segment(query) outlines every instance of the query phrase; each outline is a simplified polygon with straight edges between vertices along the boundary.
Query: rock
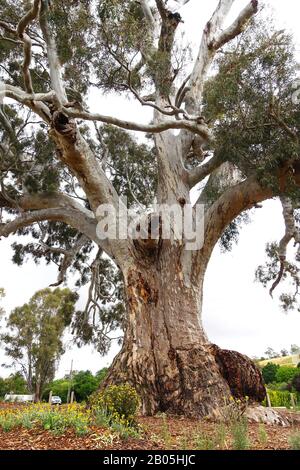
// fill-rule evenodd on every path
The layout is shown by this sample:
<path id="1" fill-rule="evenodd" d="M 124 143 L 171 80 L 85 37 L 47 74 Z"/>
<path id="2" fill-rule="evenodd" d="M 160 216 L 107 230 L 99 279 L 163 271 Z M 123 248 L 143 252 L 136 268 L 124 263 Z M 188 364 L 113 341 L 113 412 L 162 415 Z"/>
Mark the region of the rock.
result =
<path id="1" fill-rule="evenodd" d="M 266 390 L 264 384 L 262 375 L 259 369 L 250 358 L 235 351 L 227 350 L 222 349 L 215 345 L 211 345 L 211 349 L 218 365 L 221 373 L 229 385 L 232 395 L 238 399 L 242 399 L 248 396 L 250 401 L 262 402 L 266 396 Z"/>
<path id="2" fill-rule="evenodd" d="M 250 422 L 262 423 L 270 425 L 278 425 L 283 427 L 287 427 L 291 424 L 287 416 L 286 416 L 278 410 L 261 406 L 252 406 L 247 408 L 245 415 Z"/>

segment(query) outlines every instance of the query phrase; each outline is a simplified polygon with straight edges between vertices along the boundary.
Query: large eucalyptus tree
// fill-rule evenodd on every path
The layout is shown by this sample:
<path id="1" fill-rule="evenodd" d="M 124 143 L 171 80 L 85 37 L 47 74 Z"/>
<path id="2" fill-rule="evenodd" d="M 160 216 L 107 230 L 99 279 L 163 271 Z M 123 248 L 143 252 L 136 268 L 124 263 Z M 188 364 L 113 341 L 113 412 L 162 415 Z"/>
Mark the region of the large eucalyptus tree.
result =
<path id="1" fill-rule="evenodd" d="M 292 239 L 299 241 L 295 210 L 297 206 L 299 157 L 299 108 L 293 87 L 296 78 L 291 39 L 282 31 L 278 32 L 259 20 L 257 0 L 251 0 L 231 23 L 226 21 L 235 0 L 220 0 L 199 38 L 200 47 L 194 64 L 189 63 L 189 49 L 180 46 L 179 34 L 185 28 L 182 17 L 193 1 L 140 0 L 24 1 L 0 0 L 0 71 L 5 102 L 0 111 L 1 188 L 0 201 L 3 211 L 0 236 L 32 234 L 33 242 L 15 245 L 14 260 L 20 264 L 29 252 L 37 259 L 43 257 L 60 265 L 58 284 L 64 282 L 69 267 L 81 271 L 81 282 L 86 282 L 91 273 L 91 288 L 86 312 L 76 318 L 75 327 L 87 340 L 96 332 L 101 340 L 101 351 L 107 350 L 110 339 L 109 332 L 122 324 L 125 331 L 123 345 L 110 370 L 107 382 L 129 381 L 135 385 L 142 399 L 144 412 L 151 413 L 161 410 L 200 416 L 216 413 L 231 391 L 221 372 L 201 323 L 201 312 L 205 272 L 214 247 L 220 239 L 228 246 L 244 213 L 269 198 L 280 197 L 284 208 L 286 235 L 279 245 L 268 246 L 269 264 L 259 269 L 258 275 L 264 283 L 273 282 L 272 290 L 289 272 L 298 287 L 297 267 L 286 261 L 287 246 Z M 96 232 L 98 207 L 104 203 L 119 208 L 119 195 L 126 195 L 137 219 L 147 212 L 154 197 L 158 203 L 185 206 L 190 203 L 191 192 L 198 184 L 200 188 L 198 203 L 204 205 L 204 245 L 195 250 L 186 250 L 186 240 L 99 239 Z M 86 107 L 86 97 L 94 88 L 117 93 L 131 94 L 144 107 L 153 108 L 153 121 L 147 125 L 102 114 L 100 107 L 94 114 Z M 127 314 L 122 309 L 121 281 L 109 263 L 108 256 L 122 272 Z M 106 302 L 99 327 L 90 325 L 89 320 L 98 314 L 113 290 L 116 302 Z M 149 141 L 140 145 L 127 131 L 143 132 Z M 295 296 L 284 295 L 285 307 L 294 304 Z M 87 263 L 96 245 L 98 251 L 92 265 Z M 109 272 L 117 291 L 103 275 Z M 202 9 L 198 2 L 199 23 Z"/>

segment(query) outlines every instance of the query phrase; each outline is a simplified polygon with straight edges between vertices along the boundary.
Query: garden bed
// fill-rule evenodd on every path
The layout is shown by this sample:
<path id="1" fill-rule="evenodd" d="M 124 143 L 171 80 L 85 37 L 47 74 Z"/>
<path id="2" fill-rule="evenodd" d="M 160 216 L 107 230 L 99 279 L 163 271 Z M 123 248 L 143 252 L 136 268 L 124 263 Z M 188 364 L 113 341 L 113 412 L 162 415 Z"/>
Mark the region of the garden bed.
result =
<path id="1" fill-rule="evenodd" d="M 270 426 L 253 423 L 248 424 L 247 429 L 218 424 L 204 420 L 194 420 L 175 417 L 170 418 L 162 415 L 155 417 L 139 417 L 140 432 L 136 437 L 126 436 L 115 429 L 93 425 L 90 421 L 83 433 L 81 427 L 75 428 L 77 416 L 80 424 L 86 418 L 83 408 L 74 405 L 70 412 L 64 407 L 55 407 L 55 413 L 60 413 L 64 416 L 70 414 L 69 421 L 71 426 L 64 429 L 44 429 L 42 420 L 27 424 L 34 427 L 25 428 L 21 423 L 5 431 L 0 426 L 0 450 L 56 450 L 60 449 L 69 450 L 109 450 L 113 449 L 117 450 L 142 449 L 148 450 L 163 449 L 173 449 L 184 450 L 193 449 L 204 450 L 241 448 L 275 450 L 291 448 L 290 435 L 300 434 L 300 422 L 296 419 L 294 425 L 288 428 L 277 426 Z M 9 411 L 23 412 L 27 407 L 23 405 L 7 404 L 0 404 L 0 411 L 3 415 Z M 43 407 L 37 408 L 41 405 L 30 405 L 44 412 Z M 48 425 L 48 421 L 44 421 L 44 426 Z"/>

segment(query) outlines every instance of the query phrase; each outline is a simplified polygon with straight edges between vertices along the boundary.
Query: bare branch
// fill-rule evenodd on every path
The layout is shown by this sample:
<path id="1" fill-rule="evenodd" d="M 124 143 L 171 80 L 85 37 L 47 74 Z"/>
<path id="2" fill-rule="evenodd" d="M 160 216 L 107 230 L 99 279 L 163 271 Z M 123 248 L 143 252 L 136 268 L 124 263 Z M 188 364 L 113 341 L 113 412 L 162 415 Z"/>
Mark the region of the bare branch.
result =
<path id="1" fill-rule="evenodd" d="M 167 13 L 167 9 L 163 1 L 164 0 L 155 0 L 157 8 L 161 17 L 163 21 L 166 19 Z"/>
<path id="2" fill-rule="evenodd" d="M 73 247 L 68 250 L 61 250 L 61 254 L 64 254 L 63 260 L 59 268 L 59 273 L 58 277 L 57 282 L 50 285 L 50 287 L 56 287 L 60 285 L 65 282 L 66 278 L 67 271 L 70 266 L 77 255 L 83 247 L 89 240 L 85 235 L 81 235 L 75 243 Z M 55 248 L 45 246 L 45 251 L 47 252 L 55 250 Z"/>
<path id="3" fill-rule="evenodd" d="M 41 0 L 40 22 L 40 26 L 43 33 L 44 39 L 46 43 L 51 82 L 52 87 L 56 94 L 59 103 L 64 104 L 68 102 L 63 82 L 60 63 L 59 60 L 55 40 L 51 34 L 48 23 L 47 18 L 49 8 L 49 4 L 48 0 Z"/>
<path id="4" fill-rule="evenodd" d="M 34 0 L 33 3 L 32 7 L 22 18 L 19 23 L 17 27 L 17 32 L 18 36 L 22 38 L 22 36 L 30 23 L 31 22 L 37 17 L 39 10 L 39 8 L 40 0 Z"/>
<path id="5" fill-rule="evenodd" d="M 253 175 L 242 182 L 227 189 L 208 209 L 205 216 L 205 250 L 207 250 L 210 255 L 219 238 L 227 226 L 242 212 L 251 208 L 257 204 L 276 195 L 270 187 L 262 187 Z"/>
<path id="6" fill-rule="evenodd" d="M 235 22 L 227 29 L 223 32 L 220 32 L 223 24 L 235 0 L 220 0 L 218 5 L 210 20 L 208 22 L 204 30 L 198 54 L 189 84 L 189 90 L 186 96 L 187 111 L 193 113 L 198 112 L 202 99 L 203 88 L 206 77 L 216 52 L 223 45 L 242 32 L 244 26 L 249 19 L 257 12 L 258 4 L 258 0 L 252 0 L 240 14 Z"/>
<path id="7" fill-rule="evenodd" d="M 150 27 L 154 29 L 156 24 L 155 21 L 155 20 L 148 2 L 148 0 L 140 0 L 140 4 L 143 11 L 145 17 Z"/>
<path id="8" fill-rule="evenodd" d="M 172 129 L 185 129 L 201 136 L 208 141 L 212 139 L 212 135 L 207 125 L 185 120 L 167 120 L 154 124 L 147 125 L 123 120 L 116 118 L 95 113 L 90 113 L 86 111 L 82 111 L 73 109 L 64 108 L 62 110 L 67 115 L 71 117 L 91 121 L 98 121 L 122 128 L 127 130 L 131 130 L 148 133 L 160 133 Z"/>
<path id="9" fill-rule="evenodd" d="M 12 26 L 5 22 L 1 20 L 0 21 L 0 27 L 2 27 L 7 32 L 13 35 L 16 35 L 16 31 Z"/>
<path id="10" fill-rule="evenodd" d="M 217 50 L 243 32 L 248 22 L 252 17 L 258 10 L 258 0 L 251 0 L 249 4 L 245 7 L 233 23 L 229 27 L 219 34 L 219 36 L 210 43 L 209 47 L 216 51 Z"/>
<path id="11" fill-rule="evenodd" d="M 273 296 L 273 292 L 280 283 L 285 272 L 286 266 L 287 248 L 289 244 L 293 238 L 299 243 L 299 236 L 295 221 L 293 204 L 290 198 L 281 195 L 280 199 L 283 211 L 283 216 L 285 224 L 285 233 L 279 244 L 278 255 L 280 263 L 280 267 L 278 275 L 276 279 L 272 285 L 269 292 L 271 297 Z"/>
<path id="12" fill-rule="evenodd" d="M 23 17 L 18 24 L 16 32 L 18 37 L 23 41 L 24 55 L 23 68 L 23 72 L 25 88 L 28 93 L 33 93 L 33 89 L 31 75 L 29 69 L 31 63 L 32 55 L 32 42 L 30 37 L 25 31 L 29 24 L 38 16 L 40 4 L 40 0 L 34 0 L 32 7 Z"/>
<path id="13" fill-rule="evenodd" d="M 222 164 L 222 160 L 219 157 L 219 155 L 214 155 L 208 162 L 195 168 L 189 172 L 189 176 L 188 177 L 190 188 L 192 188 L 208 176 L 217 168 Z"/>
<path id="14" fill-rule="evenodd" d="M 70 217 L 63 208 L 52 208 L 48 209 L 44 209 L 31 212 L 25 213 L 10 222 L 0 224 L 0 237 L 6 237 L 20 229 L 30 225 L 37 222 L 47 220 L 52 220 L 66 222 L 68 219 L 68 224 L 70 221 Z M 70 225 L 73 226 L 72 222 Z"/>

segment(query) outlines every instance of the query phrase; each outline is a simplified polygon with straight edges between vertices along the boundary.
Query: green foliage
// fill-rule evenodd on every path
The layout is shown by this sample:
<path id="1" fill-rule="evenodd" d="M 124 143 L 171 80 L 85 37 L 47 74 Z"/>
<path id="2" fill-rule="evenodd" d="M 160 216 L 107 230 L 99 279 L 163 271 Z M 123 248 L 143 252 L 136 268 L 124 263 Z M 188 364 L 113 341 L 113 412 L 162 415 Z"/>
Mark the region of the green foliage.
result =
<path id="1" fill-rule="evenodd" d="M 206 433 L 199 431 L 194 438 L 194 442 L 196 450 L 213 450 L 215 449 L 215 445 L 213 439 L 209 437 Z"/>
<path id="2" fill-rule="evenodd" d="M 288 391 L 284 391 L 272 390 L 268 389 L 268 393 L 272 407 L 284 407 L 289 408 L 292 406 L 291 399 L 291 393 Z M 266 406 L 266 398 L 263 403 L 264 406 Z"/>
<path id="3" fill-rule="evenodd" d="M 122 385 L 110 385 L 103 390 L 94 394 L 90 399 L 90 404 L 93 409 L 99 409 L 104 410 L 111 421 L 120 423 L 127 427 L 133 426 L 134 427 L 136 423 L 136 417 L 139 404 L 139 398 L 135 389 L 128 384 Z"/>
<path id="4" fill-rule="evenodd" d="M 219 423 L 217 426 L 214 439 L 215 444 L 215 448 L 220 450 L 224 449 L 226 441 L 226 427 L 224 423 Z"/>
<path id="5" fill-rule="evenodd" d="M 107 367 L 103 367 L 105 368 L 100 369 L 96 374 L 95 376 L 98 382 L 98 384 L 102 384 L 101 383 L 105 378 L 107 375 L 109 369 Z"/>
<path id="6" fill-rule="evenodd" d="M 298 432 L 299 433 L 295 433 L 290 436 L 288 442 L 289 440 L 289 443 L 291 450 L 295 450 L 299 451 L 300 449 L 300 433 Z"/>
<path id="7" fill-rule="evenodd" d="M 266 431 L 265 425 L 263 423 L 259 423 L 258 435 L 259 441 L 262 446 L 265 446 L 267 444 L 268 440 L 268 435 Z"/>
<path id="8" fill-rule="evenodd" d="M 169 426 L 168 421 L 167 415 L 164 413 L 163 412 L 161 416 L 162 418 L 162 424 L 161 437 L 166 448 L 166 449 L 170 449 L 171 447 L 171 443 L 172 437 Z"/>
<path id="9" fill-rule="evenodd" d="M 77 294 L 73 293 L 68 289 L 58 289 L 52 290 L 48 288 L 37 292 L 30 300 L 29 303 L 15 309 L 11 313 L 6 324 L 8 332 L 1 335 L 1 340 L 5 347 L 5 353 L 12 361 L 12 363 L 22 367 L 22 371 L 26 371 L 26 376 L 28 387 L 31 393 L 36 393 L 38 400 L 46 383 L 53 378 L 57 361 L 64 352 L 62 337 L 66 327 L 70 324 L 74 309 L 75 304 L 78 298 Z"/>
<path id="10" fill-rule="evenodd" d="M 0 398 L 2 398 L 7 394 L 27 394 L 28 392 L 27 385 L 25 380 L 21 373 L 17 372 L 18 373 L 12 374 L 6 378 L 0 378 Z"/>
<path id="11" fill-rule="evenodd" d="M 52 391 L 53 395 L 61 397 L 63 403 L 67 402 L 68 391 L 71 385 L 72 390 L 74 391 L 76 402 L 86 401 L 90 395 L 96 391 L 99 387 L 101 383 L 104 379 L 107 373 L 108 368 L 103 368 L 94 375 L 89 371 L 80 371 L 74 374 L 72 381 L 72 384 L 70 384 L 70 380 L 68 376 L 64 378 L 52 381 L 45 387 L 43 395 L 43 399 L 47 401 L 49 396 L 50 391 Z"/>
<path id="12" fill-rule="evenodd" d="M 276 374 L 276 382 L 280 383 L 283 382 L 290 382 L 295 376 L 299 375 L 299 370 L 296 369 L 298 368 L 286 366 L 282 366 L 278 368 Z"/>
<path id="13" fill-rule="evenodd" d="M 215 62 L 215 73 L 205 85 L 203 114 L 208 121 L 213 123 L 216 142 L 215 154 L 225 161 L 230 162 L 238 168 L 243 176 L 256 175 L 262 185 L 271 187 L 275 194 L 279 194 L 278 171 L 292 159 L 299 160 L 299 140 L 294 140 L 272 116 L 272 109 L 290 129 L 299 129 L 300 116 L 299 107 L 292 101 L 293 87 L 297 74 L 297 67 L 294 56 L 294 48 L 291 37 L 283 31 L 276 31 L 269 20 L 261 19 L 258 15 L 249 22 L 247 30 L 240 36 L 226 46 Z M 278 253 L 272 265 L 258 268 L 257 279 L 265 285 L 277 277 L 279 270 Z M 222 248 L 228 249 L 237 239 L 241 223 L 235 221 L 227 228 L 221 239 Z M 296 199 L 298 192 L 294 181 L 291 177 L 286 183 L 286 190 L 291 198 Z M 283 306 L 290 303 L 292 296 L 285 296 L 280 299 Z M 294 266 L 291 266 L 292 273 L 298 272 Z M 277 254 L 279 247 L 274 247 Z"/>
<path id="14" fill-rule="evenodd" d="M 73 379 L 73 389 L 75 393 L 76 399 L 78 401 L 83 401 L 87 399 L 92 393 L 96 391 L 99 386 L 99 383 L 96 377 L 89 371 L 83 371 L 76 373 Z"/>
<path id="15" fill-rule="evenodd" d="M 65 378 L 61 379 L 55 380 L 46 385 L 43 392 L 43 397 L 42 395 L 43 400 L 48 401 L 50 391 L 53 391 L 52 392 L 54 396 L 59 396 L 62 400 L 63 403 L 67 403 L 68 390 L 69 390 L 70 385 L 70 381 Z"/>
<path id="16" fill-rule="evenodd" d="M 300 393 L 300 373 L 299 368 L 297 368 L 298 372 L 298 374 L 293 377 L 292 382 L 292 386 L 296 391 L 296 392 Z"/>
<path id="17" fill-rule="evenodd" d="M 152 139 L 149 138 L 147 144 L 140 144 L 128 133 L 113 126 L 105 125 L 101 126 L 102 141 L 99 148 L 107 151 L 106 162 L 106 166 L 111 172 L 111 180 L 119 195 L 127 198 L 128 207 L 136 206 L 139 202 L 142 206 L 148 206 L 152 204 L 156 189 L 157 181 L 157 164 Z M 141 163 L 143 167 L 143 171 L 141 173 Z"/>
<path id="18" fill-rule="evenodd" d="M 280 103 L 280 111 L 284 120 L 292 127 L 297 126 L 299 118 L 299 111 L 293 104 L 291 99 L 293 82 L 295 78 L 296 65 L 293 58 L 293 45 L 290 37 L 285 33 L 272 30 L 272 25 L 267 25 L 258 20 L 253 20 L 245 33 L 227 47 L 226 55 L 221 53 L 217 61 L 218 73 L 206 84 L 205 95 L 205 114 L 207 118 L 214 120 L 216 129 L 217 151 L 221 151 L 224 159 L 236 164 L 244 174 L 255 172 L 268 184 L 275 184 L 273 177 L 275 169 L 290 157 L 291 153 L 296 153 L 300 150 L 296 148 L 292 139 L 270 119 L 270 107 L 273 102 Z"/>
<path id="19" fill-rule="evenodd" d="M 144 78 L 146 86 L 147 80 L 139 72 L 137 52 L 145 47 L 150 46 L 148 30 L 146 24 L 140 5 L 129 0 L 103 0 L 98 3 L 97 12 L 99 23 L 99 27 L 96 32 L 98 45 L 99 55 L 93 64 L 98 81 L 97 84 L 104 90 L 113 90 L 119 92 L 128 89 L 128 72 L 119 65 L 125 64 L 134 71 L 131 78 L 131 82 L 135 89 L 140 90 L 142 86 L 141 80 Z"/>
<path id="20" fill-rule="evenodd" d="M 228 399 L 224 399 L 224 403 L 222 407 L 220 409 L 221 415 L 223 422 L 228 424 L 233 422 L 240 421 L 243 417 L 247 408 L 249 398 L 247 397 L 246 396 L 244 400 L 233 398 L 235 397 L 231 397 Z"/>
<path id="21" fill-rule="evenodd" d="M 276 375 L 278 370 L 280 366 L 276 364 L 272 363 L 268 363 L 267 365 L 262 368 L 262 375 L 265 383 L 268 384 L 274 382 L 276 379 Z"/>
<path id="22" fill-rule="evenodd" d="M 40 427 L 44 429 L 52 432 L 57 435 L 63 434 L 68 429 L 74 429 L 77 435 L 84 435 L 89 431 L 90 419 L 90 412 L 79 405 L 73 404 L 63 408 L 55 409 L 47 404 L 32 405 L 4 410 L 0 412 L 0 428 L 2 428 L 4 432 L 8 432 L 12 429 L 21 426 L 27 429 L 31 429 L 36 427 Z"/>
<path id="23" fill-rule="evenodd" d="M 233 449 L 236 450 L 246 450 L 250 448 L 250 443 L 248 433 L 248 422 L 246 418 L 241 418 L 241 419 L 234 421 L 231 425 L 231 434 L 233 442 Z"/>

